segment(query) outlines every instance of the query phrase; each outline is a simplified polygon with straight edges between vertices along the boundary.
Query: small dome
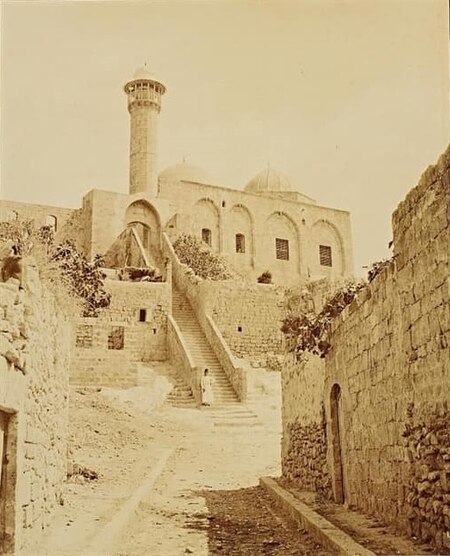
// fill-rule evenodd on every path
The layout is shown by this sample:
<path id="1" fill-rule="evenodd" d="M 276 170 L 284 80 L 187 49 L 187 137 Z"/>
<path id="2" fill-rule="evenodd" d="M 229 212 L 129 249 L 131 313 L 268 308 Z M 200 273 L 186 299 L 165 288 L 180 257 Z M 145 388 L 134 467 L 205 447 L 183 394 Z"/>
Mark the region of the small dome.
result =
<path id="1" fill-rule="evenodd" d="M 284 175 L 268 167 L 260 172 L 249 181 L 245 187 L 245 191 L 252 193 L 275 192 L 288 192 L 295 191 L 289 179 Z"/>
<path id="2" fill-rule="evenodd" d="M 212 183 L 211 178 L 203 169 L 183 161 L 183 162 L 167 168 L 159 174 L 159 179 L 165 181 L 171 182 L 180 181 L 187 181 L 208 184 Z"/>
<path id="3" fill-rule="evenodd" d="M 143 79 L 156 81 L 155 77 L 154 77 L 148 69 L 146 65 L 144 65 L 136 70 L 133 77 L 133 80 Z"/>

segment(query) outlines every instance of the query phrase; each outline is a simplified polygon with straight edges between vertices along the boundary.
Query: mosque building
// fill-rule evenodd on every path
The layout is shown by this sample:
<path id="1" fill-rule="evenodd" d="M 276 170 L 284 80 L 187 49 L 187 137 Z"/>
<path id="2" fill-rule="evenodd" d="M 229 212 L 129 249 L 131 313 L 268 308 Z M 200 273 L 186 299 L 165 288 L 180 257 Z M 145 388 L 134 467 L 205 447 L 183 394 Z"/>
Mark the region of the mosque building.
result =
<path id="1" fill-rule="evenodd" d="M 158 172 L 158 120 L 166 87 L 144 67 L 137 70 L 133 78 L 124 85 L 130 119 L 129 192 L 123 193 L 92 189 L 83 197 L 81 209 L 69 209 L 0 200 L 0 221 L 18 217 L 33 218 L 38 225 L 51 225 L 60 239 L 71 238 L 88 257 L 108 252 L 121 234 L 132 227 L 138 235 L 150 261 L 156 265 L 161 264 L 163 233 L 172 239 L 182 233 L 195 235 L 209 245 L 212 251 L 222 254 L 240 275 L 252 280 L 265 271 L 271 271 L 275 284 L 292 285 L 304 280 L 324 278 L 340 278 L 353 275 L 353 268 L 350 214 L 346 211 L 324 207 L 308 196 L 298 191 L 289 178 L 270 167 L 264 168 L 246 184 L 243 190 L 223 187 L 213 181 L 203 169 L 184 161 Z"/>

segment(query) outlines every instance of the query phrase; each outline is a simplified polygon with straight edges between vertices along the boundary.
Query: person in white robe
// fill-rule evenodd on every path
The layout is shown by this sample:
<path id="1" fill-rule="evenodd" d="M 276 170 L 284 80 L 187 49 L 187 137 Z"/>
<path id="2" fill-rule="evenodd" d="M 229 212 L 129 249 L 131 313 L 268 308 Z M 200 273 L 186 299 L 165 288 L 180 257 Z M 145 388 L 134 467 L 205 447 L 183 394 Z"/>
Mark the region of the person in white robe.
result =
<path id="1" fill-rule="evenodd" d="M 202 401 L 202 405 L 209 406 L 213 403 L 214 399 L 212 386 L 213 380 L 209 374 L 209 370 L 205 368 L 201 381 Z"/>

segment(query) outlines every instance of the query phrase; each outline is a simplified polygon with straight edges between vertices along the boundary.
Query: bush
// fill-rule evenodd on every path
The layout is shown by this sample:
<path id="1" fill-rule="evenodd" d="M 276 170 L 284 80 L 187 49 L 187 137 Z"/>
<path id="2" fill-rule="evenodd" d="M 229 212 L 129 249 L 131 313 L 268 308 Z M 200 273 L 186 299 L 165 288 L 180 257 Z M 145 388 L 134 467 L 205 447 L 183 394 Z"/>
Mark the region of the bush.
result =
<path id="1" fill-rule="evenodd" d="M 122 280 L 129 280 L 134 282 L 139 281 L 158 282 L 162 282 L 163 278 L 157 269 L 153 268 L 143 267 L 145 268 L 135 267 L 126 267 L 121 271 L 120 278 Z"/>
<path id="2" fill-rule="evenodd" d="M 37 265 L 42 282 L 49 287 L 64 310 L 65 314 L 72 316 L 81 313 L 85 316 L 97 316 L 99 309 L 106 307 L 110 304 L 110 295 L 104 288 L 104 280 L 105 276 L 101 269 L 103 259 L 97 255 L 92 263 L 87 260 L 85 256 L 78 252 L 73 243 L 67 241 L 55 247 L 53 229 L 49 226 L 44 226 L 37 228 L 33 220 L 16 219 L 12 222 L 0 222 L 0 239 L 13 245 L 18 255 L 22 257 L 32 256 Z"/>
<path id="3" fill-rule="evenodd" d="M 332 321 L 339 316 L 347 305 L 351 303 L 357 295 L 366 285 L 361 282 L 356 283 L 352 283 L 338 290 L 325 304 L 322 310 L 319 314 L 311 313 L 299 315 L 288 315 L 283 321 L 281 330 L 287 337 L 289 351 L 295 352 L 299 358 L 305 351 L 323 358 L 328 353 L 331 348 L 330 339 L 330 330 Z"/>
<path id="4" fill-rule="evenodd" d="M 257 278 L 257 282 L 259 283 L 266 284 L 272 284 L 272 275 L 270 271 L 265 271 Z"/>
<path id="5" fill-rule="evenodd" d="M 233 274 L 226 261 L 218 254 L 212 253 L 208 245 L 193 235 L 181 234 L 176 240 L 173 245 L 176 254 L 181 263 L 185 264 L 191 268 L 195 275 L 208 280 L 226 280 L 232 278 Z"/>

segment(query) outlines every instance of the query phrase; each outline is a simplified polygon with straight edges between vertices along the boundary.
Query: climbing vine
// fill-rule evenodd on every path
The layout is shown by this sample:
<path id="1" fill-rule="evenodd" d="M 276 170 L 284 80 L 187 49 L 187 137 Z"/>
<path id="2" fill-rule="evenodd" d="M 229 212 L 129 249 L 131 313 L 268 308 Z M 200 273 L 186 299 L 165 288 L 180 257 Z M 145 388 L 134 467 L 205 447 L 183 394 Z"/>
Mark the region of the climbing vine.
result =
<path id="1" fill-rule="evenodd" d="M 365 286 L 364 282 L 351 283 L 340 289 L 326 302 L 322 310 L 317 314 L 311 312 L 299 315 L 291 314 L 284 319 L 281 330 L 286 335 L 288 350 L 295 353 L 299 359 L 307 352 L 324 358 L 331 348 L 330 338 L 331 326 L 333 321 L 341 314 L 345 307 L 353 301 L 357 295 Z"/>

